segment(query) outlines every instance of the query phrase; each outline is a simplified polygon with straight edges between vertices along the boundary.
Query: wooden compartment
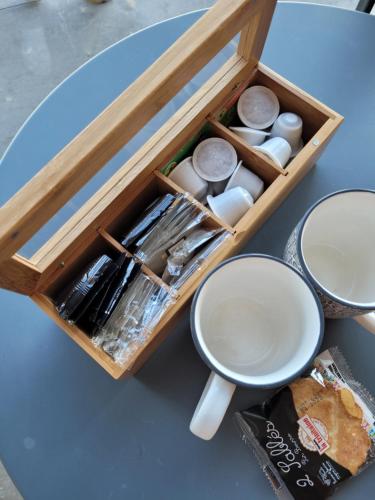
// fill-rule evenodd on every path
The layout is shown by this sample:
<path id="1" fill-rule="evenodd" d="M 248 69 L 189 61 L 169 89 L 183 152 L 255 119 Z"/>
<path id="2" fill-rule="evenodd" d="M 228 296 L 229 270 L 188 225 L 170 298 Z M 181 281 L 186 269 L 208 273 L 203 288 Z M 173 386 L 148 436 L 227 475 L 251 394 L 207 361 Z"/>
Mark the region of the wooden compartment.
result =
<path id="1" fill-rule="evenodd" d="M 222 228 L 228 231 L 228 238 L 232 230 L 215 217 L 209 210 L 194 199 L 157 171 L 152 171 L 145 182 L 133 189 L 129 186 L 133 194 L 123 206 L 117 217 L 113 219 L 107 227 L 97 227 L 94 239 L 80 253 L 76 253 L 73 259 L 62 266 L 60 271 L 53 281 L 49 281 L 31 297 L 54 321 L 113 377 L 116 378 L 134 372 L 134 366 L 138 366 L 140 359 L 145 360 L 159 343 L 163 337 L 160 333 L 164 326 L 171 321 L 189 295 L 189 289 L 196 280 L 194 275 L 178 290 L 169 286 L 157 275 L 120 244 L 120 237 L 143 210 L 158 196 L 167 193 L 184 193 L 189 200 L 208 215 L 202 225 L 212 228 Z M 112 258 L 124 253 L 138 261 L 142 264 L 141 270 L 155 283 L 163 288 L 170 294 L 172 302 L 150 337 L 129 361 L 122 365 L 117 365 L 110 356 L 94 345 L 87 333 L 77 325 L 73 325 L 61 319 L 56 310 L 53 301 L 59 294 L 90 261 L 104 252 Z M 209 268 L 212 262 L 219 263 L 218 257 L 225 248 L 229 242 L 229 238 L 224 244 L 210 255 L 202 268 Z"/>
<path id="2" fill-rule="evenodd" d="M 171 179 L 168 176 L 174 166 L 187 157 L 191 155 L 196 146 L 203 140 L 210 137 L 219 137 L 224 139 L 231 143 L 237 152 L 238 159 L 243 161 L 244 166 L 259 176 L 264 181 L 265 187 L 265 191 L 269 188 L 279 175 L 285 175 L 284 170 L 275 165 L 263 155 L 248 146 L 247 143 L 213 117 L 209 117 L 202 125 L 200 129 L 194 136 L 189 139 L 186 146 L 181 149 L 165 164 L 161 166 L 160 170 L 156 170 L 155 173 L 160 179 L 167 183 L 176 191 L 183 192 L 183 189 Z M 215 216 L 209 209 L 200 204 L 203 210 L 207 210 L 218 223 L 230 231 L 234 232 L 238 224 L 234 227 L 230 227 L 223 221 Z"/>
<path id="3" fill-rule="evenodd" d="M 53 159 L 23 188 L 0 209 L 0 287 L 29 295 L 64 331 L 115 379 L 137 370 L 168 333 L 168 326 L 188 301 L 207 272 L 239 249 L 277 207 L 313 165 L 342 120 L 341 116 L 259 62 L 260 56 L 276 4 L 276 0 L 220 0 L 140 77 Z M 119 243 L 121 232 L 158 193 L 181 192 L 181 188 L 160 172 L 164 166 L 178 157 L 184 147 L 208 123 L 211 134 L 230 140 L 245 165 L 265 180 L 266 190 L 254 205 L 233 228 L 226 226 L 207 209 L 194 200 L 198 207 L 208 213 L 207 225 L 226 228 L 228 236 L 178 292 L 173 291 L 174 299 L 144 345 L 126 365 L 119 366 L 105 353 L 96 347 L 84 332 L 62 320 L 54 308 L 52 298 L 93 257 L 104 250 L 115 255 L 128 251 Z M 160 129 L 132 158 L 128 161 L 28 261 L 16 253 L 29 238 L 39 229 L 122 147 L 240 30 L 241 36 L 237 51 Z M 282 110 L 295 111 L 304 119 L 304 148 L 284 169 L 280 169 L 226 127 L 225 117 L 245 88 L 256 83 L 269 87 L 278 95 Z M 167 286 L 144 265 L 142 270 L 161 286 Z"/>

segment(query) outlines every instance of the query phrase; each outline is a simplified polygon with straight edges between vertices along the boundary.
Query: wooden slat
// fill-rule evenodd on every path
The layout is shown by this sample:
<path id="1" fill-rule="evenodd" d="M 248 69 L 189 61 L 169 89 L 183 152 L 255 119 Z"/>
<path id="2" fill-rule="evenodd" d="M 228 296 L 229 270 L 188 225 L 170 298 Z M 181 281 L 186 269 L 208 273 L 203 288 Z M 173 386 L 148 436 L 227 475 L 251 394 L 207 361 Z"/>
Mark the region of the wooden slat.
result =
<path id="1" fill-rule="evenodd" d="M 336 117 L 328 119 L 326 122 L 316 133 L 304 147 L 300 153 L 292 160 L 286 168 L 288 176 L 293 175 L 293 179 L 301 180 L 302 176 L 303 176 L 308 165 L 314 164 L 323 152 L 327 144 L 332 137 L 336 130 L 344 120 L 342 116 L 336 113 Z M 290 186 L 294 187 L 293 182 Z"/>
<path id="2" fill-rule="evenodd" d="M 0 211 L 0 261 L 11 256 L 67 201 L 127 142 L 230 40 L 262 6 L 261 0 L 220 0 L 125 91 L 74 139 L 10 200 Z"/>
<path id="3" fill-rule="evenodd" d="M 194 198 L 190 193 L 187 193 L 171 179 L 167 177 L 158 171 L 154 171 L 154 174 L 160 183 L 170 188 L 171 192 L 178 192 L 183 194 L 203 212 L 207 214 L 208 218 L 213 222 L 216 227 L 222 228 L 226 230 L 231 233 L 235 233 L 232 227 L 231 227 L 222 220 L 215 215 L 210 209 L 205 206 L 199 201 Z"/>
<path id="4" fill-rule="evenodd" d="M 259 60 L 265 43 L 276 4 L 276 0 L 268 0 L 263 2 L 263 7 L 259 12 L 253 15 L 250 21 L 247 25 L 241 32 L 240 40 L 237 51 L 239 55 L 255 65 Z"/>
<path id="5" fill-rule="evenodd" d="M 171 287 L 167 284 L 156 274 L 148 267 L 137 257 L 135 256 L 124 247 L 104 229 L 100 228 L 98 232 L 106 241 L 106 242 L 116 250 L 121 253 L 125 253 L 128 257 L 132 257 L 141 264 L 141 268 L 144 274 L 151 278 L 152 281 L 158 285 L 164 288 L 169 292 L 171 292 Z"/>
<path id="6" fill-rule="evenodd" d="M 262 79 L 262 75 L 264 75 L 264 84 L 268 85 L 272 90 L 276 90 L 277 96 L 286 102 L 288 106 L 295 107 L 295 103 L 298 103 L 300 113 L 307 116 L 311 116 L 311 120 L 314 120 L 317 126 L 322 125 L 322 119 L 341 117 L 341 115 L 302 89 L 260 62 L 258 65 L 258 75 L 260 80 Z"/>
<path id="7" fill-rule="evenodd" d="M 117 251 L 120 253 L 125 253 L 128 257 L 132 257 L 131 256 L 130 252 L 125 249 L 119 242 L 104 229 L 100 227 L 97 231 L 104 240 L 112 247 Z"/>
<path id="8" fill-rule="evenodd" d="M 29 262 L 28 260 L 16 254 L 0 264 L 0 287 L 6 289 L 19 293 L 29 295 L 34 292 L 38 284 L 41 274 L 37 267 Z"/>

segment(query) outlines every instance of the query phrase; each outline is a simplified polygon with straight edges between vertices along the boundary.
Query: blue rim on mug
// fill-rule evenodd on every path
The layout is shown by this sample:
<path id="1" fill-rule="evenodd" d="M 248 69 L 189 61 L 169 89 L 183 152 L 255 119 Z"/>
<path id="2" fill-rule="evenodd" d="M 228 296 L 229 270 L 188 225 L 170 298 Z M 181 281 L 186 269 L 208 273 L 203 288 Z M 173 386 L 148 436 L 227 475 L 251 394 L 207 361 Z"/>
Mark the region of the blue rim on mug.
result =
<path id="1" fill-rule="evenodd" d="M 317 201 L 314 205 L 311 206 L 300 221 L 298 230 L 296 248 L 298 257 L 303 271 L 316 288 L 324 295 L 326 295 L 331 300 L 349 308 L 354 308 L 368 312 L 375 310 L 375 303 L 370 306 L 364 306 L 358 303 L 347 301 L 331 293 L 320 284 L 311 273 L 305 261 L 302 250 L 302 233 L 308 218 L 313 211 L 322 203 L 328 199 L 343 194 L 353 192 L 360 192 L 369 193 L 375 195 L 375 191 L 368 189 L 346 189 L 333 192 Z"/>
<path id="2" fill-rule="evenodd" d="M 318 353 L 323 339 L 324 329 L 324 317 L 322 305 L 314 288 L 309 281 L 294 268 L 280 258 L 264 254 L 256 253 L 242 254 L 228 259 L 222 262 L 207 275 L 200 284 L 195 293 L 192 303 L 190 315 L 190 319 L 191 331 L 194 344 L 200 356 L 207 366 L 213 371 L 218 374 L 223 378 L 239 386 L 251 388 L 263 389 L 276 388 L 289 383 L 295 379 L 308 368 L 312 361 Z M 319 336 L 317 340 L 316 345 L 312 354 L 302 367 L 297 370 L 291 375 L 277 382 L 270 384 L 264 384 L 260 385 L 247 383 L 240 381 L 225 374 L 214 365 L 205 354 L 199 343 L 195 326 L 194 316 L 198 298 L 204 286 L 211 276 L 217 272 L 226 265 L 236 260 L 245 259 L 249 258 L 263 258 L 275 261 L 280 263 L 294 272 L 307 286 L 311 292 L 316 303 L 319 314 L 320 326 Z"/>

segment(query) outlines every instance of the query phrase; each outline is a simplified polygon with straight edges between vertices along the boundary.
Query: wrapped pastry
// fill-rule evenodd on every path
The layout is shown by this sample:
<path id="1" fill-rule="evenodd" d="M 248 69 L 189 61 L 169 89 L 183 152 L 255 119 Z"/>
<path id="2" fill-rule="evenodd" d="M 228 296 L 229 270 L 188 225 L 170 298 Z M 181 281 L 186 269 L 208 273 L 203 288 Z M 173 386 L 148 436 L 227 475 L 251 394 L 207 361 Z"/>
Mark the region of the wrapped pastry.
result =
<path id="1" fill-rule="evenodd" d="M 358 474 L 373 461 L 375 454 L 374 400 L 363 386 L 353 379 L 350 369 L 337 348 L 332 348 L 322 353 L 315 359 L 314 366 L 305 376 L 294 381 L 279 391 L 268 401 L 236 414 L 236 420 L 239 425 L 243 439 L 253 450 L 279 498 L 294 498 L 300 500 L 318 500 L 330 497 L 344 481 Z"/>

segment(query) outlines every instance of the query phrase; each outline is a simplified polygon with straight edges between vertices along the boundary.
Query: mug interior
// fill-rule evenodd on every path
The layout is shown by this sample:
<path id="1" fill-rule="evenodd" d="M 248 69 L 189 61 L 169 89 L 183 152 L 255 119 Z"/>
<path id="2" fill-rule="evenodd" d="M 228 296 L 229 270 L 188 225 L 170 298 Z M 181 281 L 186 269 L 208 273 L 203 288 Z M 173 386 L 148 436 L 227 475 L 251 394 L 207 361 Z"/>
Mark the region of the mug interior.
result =
<path id="1" fill-rule="evenodd" d="M 301 234 L 300 250 L 302 259 L 308 272 L 323 290 L 334 299 L 351 305 L 375 309 L 375 193 L 364 191 L 349 191 L 336 194 L 320 202 L 310 213 L 304 223 Z"/>
<path id="2" fill-rule="evenodd" d="M 198 290 L 194 303 L 192 314 L 193 335 L 199 351 L 207 363 L 226 378 L 245 385 L 266 387 L 280 385 L 301 372 L 315 354 L 320 342 L 322 331 L 321 309 L 315 293 L 299 274 L 277 259 L 264 256 L 251 255 L 233 259 L 225 263 L 211 274 Z"/>

